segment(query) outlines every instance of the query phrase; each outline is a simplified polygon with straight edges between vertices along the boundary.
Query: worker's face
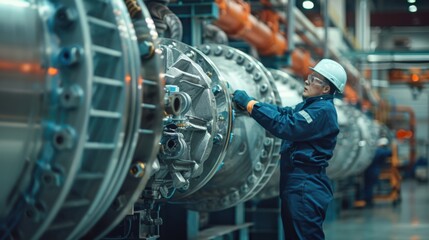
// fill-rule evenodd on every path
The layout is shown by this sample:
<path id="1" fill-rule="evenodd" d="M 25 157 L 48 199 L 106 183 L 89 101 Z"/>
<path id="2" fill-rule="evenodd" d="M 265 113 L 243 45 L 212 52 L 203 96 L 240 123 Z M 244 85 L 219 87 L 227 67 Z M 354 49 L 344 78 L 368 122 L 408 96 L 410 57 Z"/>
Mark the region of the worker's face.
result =
<path id="1" fill-rule="evenodd" d="M 324 77 L 319 74 L 315 72 L 311 73 L 313 74 L 308 75 L 307 80 L 306 78 L 305 83 L 303 95 L 304 98 L 313 97 L 329 93 L 330 89 L 329 83 L 325 80 L 324 81 Z"/>

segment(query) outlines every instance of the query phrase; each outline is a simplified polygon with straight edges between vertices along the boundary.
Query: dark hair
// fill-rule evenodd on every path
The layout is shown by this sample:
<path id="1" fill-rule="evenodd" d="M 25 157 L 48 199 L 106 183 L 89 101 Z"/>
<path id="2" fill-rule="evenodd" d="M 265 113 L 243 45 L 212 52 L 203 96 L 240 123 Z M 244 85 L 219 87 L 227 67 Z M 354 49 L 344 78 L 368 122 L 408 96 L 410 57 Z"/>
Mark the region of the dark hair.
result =
<path id="1" fill-rule="evenodd" d="M 323 80 L 325 84 L 330 86 L 330 89 L 329 94 L 334 95 L 335 93 L 336 91 L 337 93 L 337 89 L 333 83 L 329 81 L 325 78 Z"/>
<path id="2" fill-rule="evenodd" d="M 330 91 L 329 94 L 334 95 L 337 90 L 337 89 L 329 80 L 328 82 L 330 87 Z"/>

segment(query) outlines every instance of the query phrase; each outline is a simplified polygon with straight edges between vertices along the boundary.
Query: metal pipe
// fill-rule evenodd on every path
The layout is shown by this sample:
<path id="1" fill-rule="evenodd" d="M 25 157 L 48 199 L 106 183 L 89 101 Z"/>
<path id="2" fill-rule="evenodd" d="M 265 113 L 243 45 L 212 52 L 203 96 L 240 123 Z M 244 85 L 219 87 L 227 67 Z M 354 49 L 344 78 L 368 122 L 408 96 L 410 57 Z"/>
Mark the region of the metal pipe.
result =
<path id="1" fill-rule="evenodd" d="M 296 23 L 296 32 L 304 43 L 310 46 L 314 50 L 317 55 L 324 56 L 324 50 L 320 47 L 322 43 L 321 37 L 317 31 L 315 31 L 316 28 L 298 8 L 294 7 L 293 12 L 295 17 Z M 344 95 L 349 102 L 350 98 L 354 99 L 358 96 L 356 90 L 358 86 L 359 82 L 359 71 L 352 65 L 350 61 L 346 59 L 341 57 L 341 53 L 333 47 L 328 45 L 326 50 L 331 58 L 339 61 L 348 72 L 348 79 L 347 88 Z M 372 102 L 374 98 L 369 100 L 372 104 L 376 104 L 376 102 Z M 281 18 L 284 18 L 284 15 L 280 15 Z M 295 64 L 292 60 L 292 64 L 295 65 Z M 351 100 L 356 102 L 358 100 Z M 307 68 L 308 66 L 304 67 Z"/>
<path id="2" fill-rule="evenodd" d="M 295 48 L 295 44 L 293 38 L 294 33 L 295 35 L 295 15 L 293 14 L 293 10 L 296 5 L 296 1 L 294 0 L 288 0 L 287 11 L 287 20 L 288 26 L 287 31 L 288 47 L 289 51 L 293 51 Z"/>
<path id="3" fill-rule="evenodd" d="M 369 49 L 369 42 L 370 38 L 369 36 L 370 22 L 369 20 L 370 16 L 369 12 L 368 1 L 366 0 L 358 0 L 356 3 L 356 34 L 360 48 L 361 50 L 368 51 Z"/>
<path id="4" fill-rule="evenodd" d="M 316 30 L 316 28 L 305 16 L 299 9 L 295 7 L 294 10 L 294 15 L 295 13 L 297 23 L 301 25 L 302 28 L 304 28 L 304 35 L 306 35 L 308 39 L 315 39 L 310 42 L 305 42 L 311 45 L 315 49 L 319 48 L 318 45 L 322 42 L 321 38 Z M 349 60 L 342 58 L 340 52 L 333 47 L 328 45 L 327 48 L 331 57 L 332 58 L 339 61 L 348 72 L 349 74 L 348 85 L 354 86 L 358 84 L 359 76 L 359 71 L 351 64 Z"/>
<path id="5" fill-rule="evenodd" d="M 328 58 L 329 56 L 328 47 L 328 43 L 329 37 L 328 39 L 329 31 L 328 33 L 330 23 L 328 13 L 328 0 L 323 1 L 325 2 L 321 1 L 322 6 L 323 4 L 323 9 L 324 27 L 324 52 L 324 58 Z"/>
<path id="6" fill-rule="evenodd" d="M 242 1 L 220 0 L 215 0 L 220 10 L 219 17 L 214 23 L 232 37 L 242 39 L 255 47 L 260 54 L 266 56 L 274 55 L 283 56 L 287 48 L 287 40 L 279 32 L 272 29 L 265 24 L 261 22 L 255 17 L 251 13 L 249 4 Z"/>

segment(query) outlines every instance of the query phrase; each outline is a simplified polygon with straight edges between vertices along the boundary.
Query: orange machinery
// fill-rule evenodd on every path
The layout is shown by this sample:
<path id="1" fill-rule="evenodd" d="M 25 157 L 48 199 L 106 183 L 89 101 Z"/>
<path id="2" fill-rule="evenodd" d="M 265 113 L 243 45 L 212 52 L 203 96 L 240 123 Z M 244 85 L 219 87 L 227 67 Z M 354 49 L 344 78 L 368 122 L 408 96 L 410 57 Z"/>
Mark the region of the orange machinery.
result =
<path id="1" fill-rule="evenodd" d="M 237 39 L 241 39 L 247 42 L 255 48 L 261 56 L 282 56 L 288 51 L 287 44 L 287 40 L 283 33 L 280 32 L 279 22 L 285 22 L 276 12 L 269 10 L 264 10 L 259 13 L 258 18 L 252 15 L 250 5 L 246 2 L 242 0 L 215 0 L 220 10 L 219 18 L 214 23 L 230 36 Z M 305 78 L 311 73 L 310 66 L 314 66 L 315 63 L 308 51 L 296 47 L 291 53 L 292 64 L 290 67 L 294 73 L 301 77 Z M 361 95 L 355 90 L 356 86 L 348 83 L 355 83 L 359 82 L 355 73 L 351 74 L 349 70 L 349 80 L 344 92 L 345 101 L 352 103 L 356 103 L 360 101 Z M 310 41 L 303 36 L 299 35 L 306 42 Z M 346 70 L 348 70 L 346 65 Z"/>
<path id="2" fill-rule="evenodd" d="M 391 144 L 392 153 L 392 157 L 389 158 L 385 168 L 383 168 L 379 176 L 380 182 L 387 181 L 389 185 L 389 191 L 385 192 L 381 192 L 377 193 L 377 190 L 374 195 L 374 199 L 376 202 L 385 201 L 389 201 L 396 205 L 401 199 L 400 195 L 401 183 L 401 176 L 398 169 L 399 165 L 398 151 L 396 142 Z"/>

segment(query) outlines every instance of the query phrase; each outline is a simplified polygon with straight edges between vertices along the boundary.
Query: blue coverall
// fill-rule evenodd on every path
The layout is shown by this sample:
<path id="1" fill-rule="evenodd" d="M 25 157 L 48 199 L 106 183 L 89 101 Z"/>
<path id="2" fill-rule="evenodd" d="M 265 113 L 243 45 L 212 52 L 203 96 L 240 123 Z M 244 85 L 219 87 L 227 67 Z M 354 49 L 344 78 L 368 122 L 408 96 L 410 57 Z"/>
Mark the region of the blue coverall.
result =
<path id="1" fill-rule="evenodd" d="M 308 98 L 294 107 L 283 107 L 259 102 L 254 105 L 251 115 L 258 123 L 275 136 L 282 139 L 280 169 L 281 167 L 280 186 L 281 214 L 286 239 L 305 239 L 309 240 L 324 239 L 323 223 L 328 205 L 333 196 L 333 192 L 330 180 L 326 174 L 325 169 L 328 165 L 328 160 L 332 157 L 336 142 L 336 138 L 339 132 L 337 117 L 332 95 L 327 94 Z"/>
<path id="2" fill-rule="evenodd" d="M 386 159 L 391 156 L 392 156 L 392 153 L 391 149 L 386 146 L 379 146 L 376 151 L 373 159 L 371 163 L 365 171 L 364 176 L 364 199 L 366 203 L 366 206 L 371 207 L 373 204 L 373 196 L 374 186 L 377 184 L 381 170 L 384 164 L 386 163 Z"/>

